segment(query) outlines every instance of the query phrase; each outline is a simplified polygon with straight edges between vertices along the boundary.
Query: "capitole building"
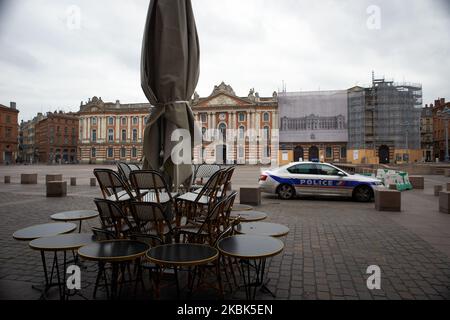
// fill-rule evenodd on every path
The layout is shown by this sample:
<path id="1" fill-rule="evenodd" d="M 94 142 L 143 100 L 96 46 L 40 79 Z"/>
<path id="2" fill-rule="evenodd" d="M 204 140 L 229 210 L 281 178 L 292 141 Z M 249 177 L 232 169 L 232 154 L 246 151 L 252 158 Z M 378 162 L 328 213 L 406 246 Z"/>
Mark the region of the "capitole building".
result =
<path id="1" fill-rule="evenodd" d="M 278 160 L 278 105 L 276 92 L 270 97 L 262 97 L 252 88 L 246 97 L 237 96 L 232 87 L 221 82 L 208 97 L 200 97 L 196 92 L 191 101 L 192 108 L 198 127 L 202 129 L 203 135 L 203 143 L 194 148 L 194 163 L 243 164 L 269 164 Z M 114 102 L 105 102 L 99 97 L 94 97 L 86 102 L 82 102 L 78 113 L 79 117 L 79 137 L 78 155 L 80 163 L 113 163 L 118 161 L 131 162 L 140 162 L 143 156 L 143 136 L 146 123 L 152 106 L 148 103 L 122 104 L 118 101 Z"/>

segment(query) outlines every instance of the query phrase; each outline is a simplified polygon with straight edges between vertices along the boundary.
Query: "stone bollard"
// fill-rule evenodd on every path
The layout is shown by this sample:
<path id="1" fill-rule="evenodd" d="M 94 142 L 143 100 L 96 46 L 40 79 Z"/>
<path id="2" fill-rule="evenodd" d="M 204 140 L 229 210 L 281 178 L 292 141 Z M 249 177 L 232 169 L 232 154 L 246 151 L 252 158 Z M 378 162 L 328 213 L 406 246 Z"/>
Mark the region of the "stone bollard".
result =
<path id="1" fill-rule="evenodd" d="M 435 185 L 434 188 L 434 195 L 438 197 L 440 192 L 443 191 L 443 186 L 441 185 Z"/>
<path id="2" fill-rule="evenodd" d="M 450 169 L 444 169 L 444 176 L 446 177 L 450 177 Z"/>
<path id="3" fill-rule="evenodd" d="M 443 213 L 450 214 L 450 192 L 448 191 L 441 191 L 439 194 L 439 211 Z"/>
<path id="4" fill-rule="evenodd" d="M 71 177 L 70 180 L 70 185 L 72 186 L 76 186 L 77 185 L 77 181 L 76 177 Z"/>
<path id="5" fill-rule="evenodd" d="M 96 185 L 96 178 L 91 178 L 90 181 L 90 185 L 91 187 L 95 187 Z"/>
<path id="6" fill-rule="evenodd" d="M 4 179 L 4 183 L 6 184 L 10 184 L 11 182 L 11 177 L 9 176 L 5 176 Z"/>
<path id="7" fill-rule="evenodd" d="M 37 182 L 38 174 L 21 174 L 21 184 L 37 184 Z"/>
<path id="8" fill-rule="evenodd" d="M 375 191 L 375 209 L 378 211 L 386 211 L 401 212 L 401 192 L 396 190 L 392 190 L 384 188 L 376 188 Z"/>
<path id="9" fill-rule="evenodd" d="M 424 189 L 424 177 L 422 176 L 410 176 L 409 179 L 411 184 L 414 189 Z"/>
<path id="10" fill-rule="evenodd" d="M 67 182 L 65 181 L 51 181 L 46 184 L 46 196 L 49 197 L 63 197 L 67 196 Z"/>
<path id="11" fill-rule="evenodd" d="M 47 174 L 46 177 L 46 184 L 53 181 L 62 181 L 63 179 L 63 178 L 62 174 Z"/>
<path id="12" fill-rule="evenodd" d="M 240 202 L 241 204 L 245 204 L 257 206 L 261 205 L 261 190 L 259 186 L 257 187 L 241 187 L 240 190 Z"/>

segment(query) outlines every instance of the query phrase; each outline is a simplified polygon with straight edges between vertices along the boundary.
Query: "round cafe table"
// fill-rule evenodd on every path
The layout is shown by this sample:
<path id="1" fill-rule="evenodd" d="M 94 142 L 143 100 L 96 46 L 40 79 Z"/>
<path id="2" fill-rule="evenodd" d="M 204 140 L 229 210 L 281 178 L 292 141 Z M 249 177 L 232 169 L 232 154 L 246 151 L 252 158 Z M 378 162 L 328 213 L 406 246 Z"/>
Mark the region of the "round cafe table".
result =
<path id="1" fill-rule="evenodd" d="M 66 292 L 66 280 L 67 258 L 67 251 L 73 251 L 78 249 L 83 246 L 94 243 L 93 234 L 85 234 L 77 233 L 75 234 L 65 234 L 48 237 L 39 238 L 34 240 L 29 243 L 31 249 L 40 251 L 45 277 L 45 287 L 43 291 L 44 298 L 50 288 L 57 285 L 59 288 L 60 299 L 65 300 L 68 295 Z M 48 270 L 45 259 L 45 252 L 53 252 L 54 256 L 53 261 L 52 270 L 49 280 Z M 63 261 L 62 280 L 61 282 L 60 270 L 58 260 L 58 252 L 63 252 L 64 254 Z M 58 280 L 56 284 L 52 283 L 54 269 L 56 269 Z"/>
<path id="2" fill-rule="evenodd" d="M 106 263 L 111 263 L 112 267 L 111 290 L 111 295 L 114 300 L 117 296 L 117 292 L 119 273 L 119 265 L 125 263 L 131 262 L 145 255 L 146 252 L 150 249 L 149 245 L 142 242 L 130 240 L 110 240 L 106 241 L 98 242 L 79 248 L 78 255 L 82 258 L 86 260 L 99 262 L 102 269 Z"/>
<path id="3" fill-rule="evenodd" d="M 13 238 L 20 241 L 31 241 L 40 238 L 46 237 L 50 237 L 62 234 L 67 234 L 72 232 L 78 227 L 72 223 L 50 223 L 46 224 L 37 225 L 18 230 L 13 234 Z M 50 280 L 48 276 L 47 271 L 45 256 L 44 252 L 41 251 L 41 256 L 42 264 L 44 269 L 45 277 L 45 282 L 42 287 L 33 285 L 32 288 L 41 292 L 41 299 L 45 299 L 47 292 L 52 286 L 59 285 L 52 283 L 53 273 L 54 267 L 57 260 L 53 259 L 52 270 Z"/>
<path id="4" fill-rule="evenodd" d="M 249 205 L 239 204 L 233 204 L 232 211 L 249 211 L 254 209 L 253 207 Z"/>
<path id="5" fill-rule="evenodd" d="M 268 292 L 274 297 L 273 293 L 268 289 L 264 280 L 266 264 L 267 259 L 281 253 L 284 248 L 283 242 L 275 238 L 266 236 L 244 235 L 236 235 L 221 240 L 218 244 L 218 249 L 223 255 L 235 258 L 240 259 L 240 263 L 241 273 L 243 277 L 246 296 L 247 300 L 254 300 L 256 295 L 256 289 L 259 288 Z M 254 275 L 252 275 L 252 270 L 254 270 Z"/>
<path id="6" fill-rule="evenodd" d="M 74 231 L 78 227 L 72 223 L 50 223 L 46 224 L 37 225 L 25 228 L 17 231 L 13 234 L 13 238 L 17 240 L 24 241 L 30 241 L 39 238 L 44 237 L 48 237 L 56 235 L 69 233 Z"/>
<path id="7" fill-rule="evenodd" d="M 281 237 L 287 235 L 289 232 L 289 228 L 283 225 L 274 223 L 260 222 L 252 222 L 248 223 L 244 223 L 237 225 L 236 232 L 240 234 L 253 235 L 267 236 L 274 237 Z"/>
<path id="8" fill-rule="evenodd" d="M 70 211 L 62 212 L 51 215 L 51 219 L 56 221 L 71 222 L 79 221 L 79 227 L 78 232 L 81 233 L 82 223 L 85 220 L 93 219 L 98 217 L 99 215 L 98 211 L 90 210 L 77 210 L 73 211 Z"/>
<path id="9" fill-rule="evenodd" d="M 230 215 L 230 218 L 235 219 L 239 217 L 241 222 L 254 222 L 263 220 L 267 219 L 268 215 L 266 213 L 252 210 L 253 211 L 232 211 Z"/>
<path id="10" fill-rule="evenodd" d="M 170 244 L 158 246 L 151 249 L 147 252 L 146 257 L 149 261 L 161 266 L 171 267 L 174 269 L 178 299 L 180 297 L 180 291 L 178 277 L 178 269 L 182 267 L 194 267 L 207 264 L 217 259 L 219 254 L 218 250 L 207 245 L 184 243 L 177 243 L 173 244 Z M 193 285 L 194 281 L 193 279 L 190 284 Z"/>

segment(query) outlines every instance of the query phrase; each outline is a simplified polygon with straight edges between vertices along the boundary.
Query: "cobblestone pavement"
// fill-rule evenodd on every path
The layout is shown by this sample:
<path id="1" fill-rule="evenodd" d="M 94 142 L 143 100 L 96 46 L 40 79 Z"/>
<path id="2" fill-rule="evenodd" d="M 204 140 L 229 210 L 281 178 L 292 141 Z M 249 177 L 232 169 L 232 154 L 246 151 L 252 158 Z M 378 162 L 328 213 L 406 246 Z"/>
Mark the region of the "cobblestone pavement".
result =
<path id="1" fill-rule="evenodd" d="M 373 203 L 355 203 L 349 200 L 317 199 L 302 199 L 290 201 L 281 201 L 275 196 L 263 195 L 263 205 L 257 209 L 269 213 L 268 221 L 286 224 L 290 229 L 290 233 L 281 239 L 285 242 L 284 252 L 271 260 L 268 268 L 269 286 L 278 299 L 450 299 L 450 215 L 440 214 L 437 210 L 437 199 L 432 194 L 432 184 L 448 182 L 445 177 L 426 176 L 426 189 L 404 192 L 402 201 L 403 209 L 402 213 L 380 213 L 375 211 Z M 53 167 L 34 167 L 0 167 L 0 179 L 5 175 L 12 175 L 12 184 L 6 185 L 0 182 L 0 276 L 0 299 L 37 299 L 40 295 L 31 288 L 31 284 L 39 284 L 44 279 L 39 254 L 29 248 L 27 243 L 16 241 L 11 237 L 15 230 L 32 225 L 50 222 L 50 215 L 57 212 L 75 209 L 95 209 L 93 198 L 101 195 L 99 189 L 88 187 L 88 180 L 92 175 L 92 166 L 80 166 L 56 167 L 65 177 L 79 176 L 79 187 L 68 187 L 68 197 L 45 199 L 45 187 L 42 181 L 46 172 L 57 173 Z M 233 181 L 233 188 L 256 182 L 259 171 L 258 167 L 239 167 Z M 369 265 L 378 265 L 381 269 L 381 290 L 368 290 L 366 283 L 368 277 L 366 270 Z M 90 298 L 96 271 L 95 264 L 86 263 L 87 269 L 83 271 L 83 292 Z M 33 186 L 18 185 L 20 171 L 40 172 L 40 184 Z M 83 225 L 86 232 L 97 221 L 89 221 Z M 210 298 L 215 296 L 200 293 L 193 298 Z M 257 299 L 273 299 L 270 295 L 260 293 Z M 174 297 L 172 289 L 167 289 L 164 297 Z M 142 293 L 139 298 L 148 298 L 147 293 Z M 232 298 L 242 297 L 239 293 Z"/>

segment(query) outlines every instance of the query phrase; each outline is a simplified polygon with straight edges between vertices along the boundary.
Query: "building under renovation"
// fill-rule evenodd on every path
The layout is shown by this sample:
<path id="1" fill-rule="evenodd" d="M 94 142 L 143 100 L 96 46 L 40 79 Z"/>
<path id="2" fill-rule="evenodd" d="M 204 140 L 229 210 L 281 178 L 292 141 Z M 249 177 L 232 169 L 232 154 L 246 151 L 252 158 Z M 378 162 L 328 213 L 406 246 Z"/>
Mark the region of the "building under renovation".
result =
<path id="1" fill-rule="evenodd" d="M 422 103 L 422 88 L 420 84 L 399 84 L 383 79 L 373 79 L 372 87 L 355 87 L 348 90 L 348 136 L 349 134 L 347 161 L 353 163 L 409 163 L 423 160 L 420 139 L 420 123 Z"/>

